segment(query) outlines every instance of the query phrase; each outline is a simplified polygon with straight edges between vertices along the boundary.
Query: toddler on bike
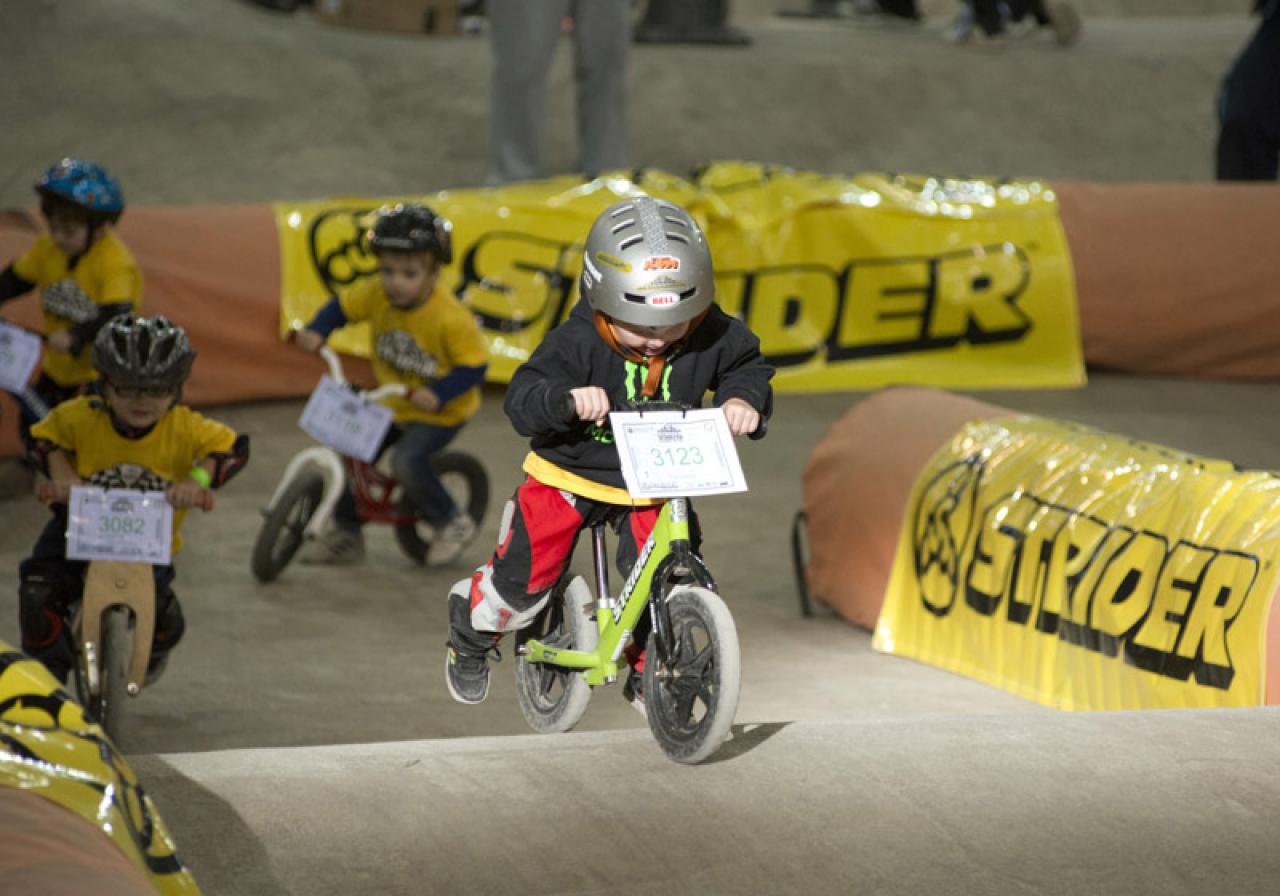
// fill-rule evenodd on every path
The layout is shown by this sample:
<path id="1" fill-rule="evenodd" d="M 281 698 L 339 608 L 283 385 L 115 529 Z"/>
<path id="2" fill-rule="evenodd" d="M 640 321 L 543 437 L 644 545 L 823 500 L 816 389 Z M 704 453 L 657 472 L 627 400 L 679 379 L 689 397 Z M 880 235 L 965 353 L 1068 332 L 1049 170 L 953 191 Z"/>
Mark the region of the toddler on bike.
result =
<path id="1" fill-rule="evenodd" d="M 316 353 L 333 330 L 352 322 L 369 321 L 373 368 L 379 384 L 404 384 L 409 390 L 405 396 L 383 399 L 394 410 L 394 427 L 383 448 L 394 439 L 393 472 L 410 507 L 434 532 L 427 563 L 435 566 L 453 561 L 476 534 L 476 522 L 453 500 L 433 468 L 432 457 L 445 448 L 480 407 L 481 388 L 488 361 L 487 346 L 472 313 L 448 293 L 436 289 L 441 266 L 452 261 L 450 223 L 424 205 L 405 203 L 379 209 L 366 238 L 379 263 L 379 277 L 362 279 L 341 297 L 330 300 L 297 337 L 298 346 Z M 364 541 L 354 498 L 348 486 L 335 508 L 334 527 L 315 543 L 303 562 L 338 565 L 357 563 L 364 557 Z"/>
<path id="2" fill-rule="evenodd" d="M 66 158 L 48 169 L 34 185 L 49 232 L 40 236 L 32 248 L 0 272 L 0 305 L 39 287 L 42 291 L 46 346 L 34 393 L 49 408 L 80 393 L 97 376 L 89 355 L 96 334 L 109 319 L 140 307 L 142 280 L 138 266 L 113 227 L 125 208 L 119 183 L 99 164 Z M 30 408 L 23 402 L 21 431 L 25 443 L 31 425 L 42 416 L 46 408 Z"/>
<path id="3" fill-rule="evenodd" d="M 39 484 L 36 495 L 49 504 L 53 515 L 19 570 L 19 618 L 23 650 L 40 661 L 64 683 L 74 658 L 68 630 L 71 612 L 82 596 L 86 563 L 66 558 L 67 503 L 72 485 L 164 491 L 174 508 L 172 553 L 181 549 L 180 529 L 186 510 L 201 502 L 207 489 L 220 487 L 242 468 L 248 458 L 248 438 L 180 403 L 182 390 L 196 355 L 184 330 L 162 317 L 140 317 L 128 312 L 109 321 L 97 332 L 90 359 L 101 378 L 94 393 L 61 403 L 31 429 L 33 461 L 49 478 Z M 185 629 L 182 611 L 173 589 L 174 566 L 153 566 L 156 586 L 156 624 L 147 680 L 157 677 Z"/>
<path id="4" fill-rule="evenodd" d="M 763 434 L 762 424 L 772 412 L 771 367 L 764 362 L 756 335 L 716 305 L 712 261 L 702 230 L 684 208 L 644 196 L 622 200 L 601 213 L 589 231 L 584 250 L 579 301 L 566 321 L 552 330 L 510 380 L 504 407 L 518 433 L 531 439 L 523 469 L 528 475 L 506 507 L 496 549 L 489 562 L 451 589 L 446 681 L 451 696 L 470 705 L 486 699 L 489 682 L 487 655 L 506 633 L 531 624 L 568 565 L 579 531 L 607 520 L 619 530 L 618 564 L 626 575 L 657 519 L 661 501 L 631 498 L 626 489 L 607 413 L 622 403 L 653 399 L 699 406 L 710 390 L 735 436 Z M 643 634 L 626 651 L 633 668 L 623 694 L 636 703 L 643 664 Z"/>

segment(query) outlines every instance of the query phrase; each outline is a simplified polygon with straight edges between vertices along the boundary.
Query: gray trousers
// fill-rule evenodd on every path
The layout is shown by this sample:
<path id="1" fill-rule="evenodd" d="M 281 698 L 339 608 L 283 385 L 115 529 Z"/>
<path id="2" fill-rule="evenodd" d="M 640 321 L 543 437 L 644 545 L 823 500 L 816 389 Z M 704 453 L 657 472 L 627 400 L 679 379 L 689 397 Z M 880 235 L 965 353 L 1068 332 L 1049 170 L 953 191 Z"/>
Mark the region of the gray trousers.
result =
<path id="1" fill-rule="evenodd" d="M 631 36 L 630 0 L 488 0 L 492 66 L 490 122 L 490 184 L 545 177 L 544 160 L 548 117 L 548 86 L 551 66 L 565 16 L 573 17 L 574 68 L 579 156 L 576 169 L 589 176 L 626 167 L 627 127 L 627 54 Z"/>

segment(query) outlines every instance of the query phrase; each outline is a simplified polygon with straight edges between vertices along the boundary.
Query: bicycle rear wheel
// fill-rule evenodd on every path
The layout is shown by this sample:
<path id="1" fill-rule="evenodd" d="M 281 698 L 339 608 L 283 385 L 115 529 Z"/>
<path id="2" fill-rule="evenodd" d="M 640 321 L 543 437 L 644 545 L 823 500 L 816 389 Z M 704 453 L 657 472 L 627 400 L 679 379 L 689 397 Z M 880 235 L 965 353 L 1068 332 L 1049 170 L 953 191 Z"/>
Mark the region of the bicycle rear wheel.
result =
<path id="1" fill-rule="evenodd" d="M 267 514 L 254 544 L 251 565 L 254 576 L 262 583 L 273 581 L 292 560 L 303 543 L 306 527 L 319 506 L 324 495 L 325 481 L 323 474 L 314 469 L 304 469 L 299 472 Z"/>
<path id="2" fill-rule="evenodd" d="M 740 687 L 740 654 L 735 622 L 720 596 L 702 587 L 683 586 L 673 590 L 666 604 L 671 623 L 669 663 L 662 663 L 651 639 L 646 655 L 644 675 L 644 697 L 649 728 L 665 754 L 677 762 L 693 764 L 707 759 L 719 748 L 728 735 L 736 713 Z"/>
<path id="3" fill-rule="evenodd" d="M 489 500 L 489 480 L 483 465 L 474 457 L 466 453 L 445 451 L 435 456 L 432 461 L 434 469 L 457 506 L 471 517 L 478 533 L 485 517 Z M 419 521 L 395 526 L 396 540 L 403 553 L 416 563 L 425 565 L 431 549 L 429 532 L 419 531 L 426 526 Z M 408 512 L 412 511 L 407 508 L 401 507 Z"/>
<path id="4" fill-rule="evenodd" d="M 517 655 L 515 665 L 517 703 L 529 725 L 538 733 L 564 733 L 575 727 L 585 713 L 592 691 L 580 671 L 546 664 L 528 662 L 523 656 Z M 581 577 L 575 577 L 566 584 L 554 590 L 547 606 L 531 626 L 521 632 L 521 640 L 535 639 L 552 648 L 592 651 L 598 642 L 598 630 L 590 609 L 596 605 L 589 588 Z"/>

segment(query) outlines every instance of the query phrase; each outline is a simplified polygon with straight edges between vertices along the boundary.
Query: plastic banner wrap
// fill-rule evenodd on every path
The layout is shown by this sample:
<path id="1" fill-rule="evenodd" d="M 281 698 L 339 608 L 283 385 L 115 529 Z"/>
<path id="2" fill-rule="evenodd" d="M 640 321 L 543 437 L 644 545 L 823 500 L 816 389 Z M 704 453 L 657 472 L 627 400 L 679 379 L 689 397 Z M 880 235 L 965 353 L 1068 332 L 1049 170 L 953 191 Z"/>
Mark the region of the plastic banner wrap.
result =
<path id="1" fill-rule="evenodd" d="M 165 896 L 197 896 L 200 892 L 194 880 L 178 858 L 173 841 L 155 807 L 116 748 L 98 725 L 87 720 L 81 708 L 43 667 L 0 640 L 0 788 L 11 787 L 38 794 L 89 821 L 108 838 L 148 877 L 156 892 Z"/>
<path id="2" fill-rule="evenodd" d="M 1266 625 L 1278 579 L 1276 558 L 1280 545 L 1280 479 L 1264 471 L 1237 471 L 1230 463 L 1195 457 L 1077 426 L 1027 416 L 968 423 L 931 460 L 918 477 L 908 505 L 873 644 L 880 650 L 921 660 L 1055 707 L 1077 710 L 1249 706 L 1265 703 Z"/>
<path id="3" fill-rule="evenodd" d="M 637 177 L 605 176 L 587 183 L 567 177 L 490 190 L 455 191 L 393 199 L 341 199 L 276 205 L 282 280 L 281 332 L 310 319 L 321 306 L 360 277 L 375 276 L 378 268 L 363 235 L 368 213 L 388 201 L 423 201 L 453 222 L 454 258 L 440 281 L 476 313 L 492 351 L 489 379 L 505 383 L 550 328 L 565 318 L 576 301 L 583 239 L 598 212 L 637 190 L 684 205 L 703 223 L 716 263 L 717 300 L 726 311 L 743 319 L 760 338 L 763 353 L 778 369 L 776 388 L 794 391 L 864 388 L 906 382 L 953 387 L 1057 387 L 1083 384 L 1084 370 L 1071 264 L 1054 194 L 1047 184 L 877 175 L 837 178 L 743 163 L 716 163 L 692 182 L 650 170 Z M 368 357 L 368 338 L 361 324 L 335 333 L 331 343 L 340 351 Z"/>

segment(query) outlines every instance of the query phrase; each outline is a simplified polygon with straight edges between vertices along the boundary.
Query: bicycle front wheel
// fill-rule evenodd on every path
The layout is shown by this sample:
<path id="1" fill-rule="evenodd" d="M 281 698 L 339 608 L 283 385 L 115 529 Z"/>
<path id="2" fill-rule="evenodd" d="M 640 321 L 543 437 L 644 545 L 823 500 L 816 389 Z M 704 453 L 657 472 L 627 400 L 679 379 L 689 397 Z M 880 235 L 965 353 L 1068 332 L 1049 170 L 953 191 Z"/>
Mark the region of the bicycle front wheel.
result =
<path id="1" fill-rule="evenodd" d="M 709 758 L 727 738 L 736 714 L 740 688 L 740 654 L 735 622 L 721 597 L 706 588 L 689 586 L 674 589 L 666 602 L 671 625 L 668 663 L 662 664 L 651 638 L 644 669 L 644 697 L 649 728 L 665 754 L 677 762 L 693 764 Z"/>
<path id="2" fill-rule="evenodd" d="M 591 689 L 580 671 L 541 663 L 531 663 L 518 654 L 514 663 L 518 706 L 530 726 L 539 733 L 562 733 L 571 730 L 583 718 L 591 696 Z M 522 639 L 534 638 L 551 648 L 593 651 L 598 641 L 598 630 L 590 609 L 596 606 L 589 588 L 581 577 L 574 577 L 566 586 L 555 588 L 548 603 L 533 625 L 521 632 Z"/>
<path id="3" fill-rule="evenodd" d="M 100 649 L 100 692 L 90 709 L 117 748 L 121 743 L 125 702 L 128 698 L 127 691 L 128 673 L 132 660 L 134 646 L 130 611 L 124 606 L 114 606 L 104 611 L 102 623 Z"/>
<path id="4" fill-rule="evenodd" d="M 251 562 L 252 571 L 257 580 L 264 583 L 274 580 L 293 558 L 303 543 L 307 526 L 324 497 L 325 481 L 323 474 L 314 469 L 305 469 L 299 472 L 267 514 L 254 544 Z"/>

